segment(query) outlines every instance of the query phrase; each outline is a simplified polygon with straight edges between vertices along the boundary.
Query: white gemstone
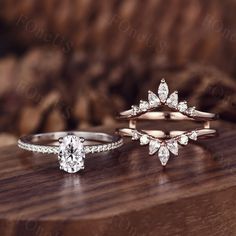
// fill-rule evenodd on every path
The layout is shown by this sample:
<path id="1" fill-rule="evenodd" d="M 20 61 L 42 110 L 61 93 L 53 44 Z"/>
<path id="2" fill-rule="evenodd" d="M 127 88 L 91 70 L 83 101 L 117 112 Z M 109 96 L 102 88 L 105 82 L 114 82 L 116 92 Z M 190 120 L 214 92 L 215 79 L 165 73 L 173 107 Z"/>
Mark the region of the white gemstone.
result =
<path id="1" fill-rule="evenodd" d="M 149 147 L 149 155 L 151 155 L 155 154 L 158 150 L 160 146 L 160 142 L 157 140 L 150 140 Z"/>
<path id="2" fill-rule="evenodd" d="M 138 140 L 139 138 L 138 132 L 135 130 L 133 130 L 132 133 L 132 140 Z"/>
<path id="3" fill-rule="evenodd" d="M 162 103 L 164 103 L 166 100 L 168 96 L 169 92 L 168 86 L 164 79 L 162 79 L 158 89 L 158 95 Z"/>
<path id="4" fill-rule="evenodd" d="M 175 154 L 173 155 L 178 155 L 178 144 L 176 140 L 172 139 L 171 139 L 167 141 L 166 142 L 167 146 L 171 153 Z"/>
<path id="5" fill-rule="evenodd" d="M 147 101 L 143 101 L 141 100 L 139 105 L 139 109 L 143 112 L 147 111 L 149 107 L 149 103 Z"/>
<path id="6" fill-rule="evenodd" d="M 195 116 L 195 110 L 196 112 L 195 107 L 189 107 L 187 110 L 188 115 L 193 116 Z"/>
<path id="7" fill-rule="evenodd" d="M 132 107 L 132 115 L 134 115 L 134 116 L 138 114 L 139 112 L 139 107 L 134 105 Z"/>
<path id="8" fill-rule="evenodd" d="M 159 150 L 158 152 L 158 156 L 162 165 L 165 166 L 167 163 L 169 159 L 170 154 L 168 148 L 164 145 L 162 145 Z"/>
<path id="9" fill-rule="evenodd" d="M 148 95 L 149 104 L 151 108 L 158 107 L 160 104 L 160 100 L 156 94 L 151 91 L 150 92 L 149 90 Z"/>
<path id="10" fill-rule="evenodd" d="M 178 110 L 181 112 L 185 112 L 188 108 L 187 106 L 187 102 L 185 100 L 184 102 L 180 102 L 178 106 Z"/>
<path id="11" fill-rule="evenodd" d="M 183 145 L 187 145 L 188 143 L 188 137 L 185 135 L 181 135 L 178 140 L 179 143 Z"/>
<path id="12" fill-rule="evenodd" d="M 59 151 L 58 158 L 60 166 L 60 170 L 61 169 L 69 173 L 73 173 L 77 172 L 82 169 L 84 169 L 84 162 L 85 154 L 83 142 L 83 139 L 78 137 L 74 135 L 67 135 L 60 140 Z"/>
<path id="13" fill-rule="evenodd" d="M 196 141 L 197 140 L 197 136 L 198 136 L 196 131 L 192 131 L 190 135 L 189 136 L 190 139 Z"/>
<path id="14" fill-rule="evenodd" d="M 147 145 L 149 143 L 149 139 L 148 135 L 145 134 L 141 136 L 140 139 L 140 144 L 143 145 Z"/>
<path id="15" fill-rule="evenodd" d="M 176 91 L 172 93 L 167 100 L 167 105 L 171 108 L 176 108 L 178 104 L 178 95 L 177 91 Z"/>

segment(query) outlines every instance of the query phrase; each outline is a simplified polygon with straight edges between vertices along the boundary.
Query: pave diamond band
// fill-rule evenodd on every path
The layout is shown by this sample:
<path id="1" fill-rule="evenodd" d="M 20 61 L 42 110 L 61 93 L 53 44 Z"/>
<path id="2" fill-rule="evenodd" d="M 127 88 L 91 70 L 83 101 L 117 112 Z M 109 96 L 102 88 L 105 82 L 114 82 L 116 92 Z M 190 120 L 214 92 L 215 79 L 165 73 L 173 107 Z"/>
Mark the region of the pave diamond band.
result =
<path id="1" fill-rule="evenodd" d="M 50 133 L 46 133 L 24 136 L 18 140 L 18 146 L 23 149 L 29 151 L 42 153 L 49 154 L 57 154 L 60 166 L 60 169 L 70 173 L 74 173 L 84 168 L 84 159 L 86 154 L 93 153 L 97 153 L 109 151 L 121 147 L 123 144 L 123 139 L 118 135 L 111 135 L 103 133 L 93 132 L 54 132 Z"/>

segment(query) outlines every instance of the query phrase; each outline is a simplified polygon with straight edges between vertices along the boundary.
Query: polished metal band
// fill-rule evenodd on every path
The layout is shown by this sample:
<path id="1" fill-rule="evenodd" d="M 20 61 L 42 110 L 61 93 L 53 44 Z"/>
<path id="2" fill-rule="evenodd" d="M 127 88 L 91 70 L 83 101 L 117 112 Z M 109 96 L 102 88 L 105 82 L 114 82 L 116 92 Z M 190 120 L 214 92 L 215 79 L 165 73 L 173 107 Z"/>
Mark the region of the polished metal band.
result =
<path id="1" fill-rule="evenodd" d="M 123 145 L 123 139 L 118 135 L 110 135 L 105 133 L 93 132 L 80 132 L 73 131 L 69 132 L 55 132 L 38 134 L 25 136 L 20 138 L 18 142 L 18 146 L 23 149 L 30 151 L 42 153 L 53 154 L 59 154 L 59 147 L 58 143 L 60 138 L 62 138 L 67 135 L 75 135 L 85 139 L 85 142 L 94 142 L 99 144 L 90 144 L 84 146 L 85 153 L 92 153 L 103 152 L 115 149 Z"/>
<path id="2" fill-rule="evenodd" d="M 210 121 L 215 120 L 219 117 L 216 114 L 212 113 L 203 112 L 196 110 L 195 111 L 194 116 L 189 116 L 185 114 L 183 114 L 179 112 L 172 112 L 168 111 L 162 112 L 154 112 L 150 111 L 148 112 L 144 112 L 141 114 L 137 115 L 133 115 L 132 110 L 133 109 L 131 109 L 120 113 L 120 114 L 117 118 L 121 120 L 137 119 L 142 120 L 164 120 L 162 119 L 169 120 L 187 120 L 206 121 Z"/>
<path id="3" fill-rule="evenodd" d="M 118 119 L 123 120 L 128 120 L 129 122 L 129 128 L 136 128 L 136 124 L 138 120 L 166 120 L 181 121 L 185 120 L 186 121 L 199 121 L 204 122 L 204 128 L 210 129 L 210 122 L 215 120 L 217 119 L 217 115 L 212 113 L 208 113 L 204 112 L 196 111 L 196 116 L 192 117 L 190 117 L 179 112 L 172 112 L 168 111 L 160 112 L 147 112 L 135 117 L 130 114 L 130 110 L 120 113 L 120 116 L 118 116 Z"/>
<path id="4" fill-rule="evenodd" d="M 151 138 L 154 140 L 155 140 L 159 139 L 160 141 L 171 138 L 178 139 L 178 137 L 184 134 L 189 134 L 193 131 L 181 131 L 177 130 L 166 132 L 165 132 L 161 130 L 143 130 L 137 131 L 136 129 L 126 128 L 121 128 L 120 130 L 119 128 L 119 133 L 123 136 L 129 137 L 133 137 L 135 131 L 138 136 L 141 136 L 145 134 L 146 134 Z M 216 135 L 217 135 L 217 131 L 214 129 L 207 129 L 203 128 L 205 129 L 198 129 L 194 130 L 194 132 L 196 132 L 198 138 L 204 139 L 205 138 L 212 137 Z"/>

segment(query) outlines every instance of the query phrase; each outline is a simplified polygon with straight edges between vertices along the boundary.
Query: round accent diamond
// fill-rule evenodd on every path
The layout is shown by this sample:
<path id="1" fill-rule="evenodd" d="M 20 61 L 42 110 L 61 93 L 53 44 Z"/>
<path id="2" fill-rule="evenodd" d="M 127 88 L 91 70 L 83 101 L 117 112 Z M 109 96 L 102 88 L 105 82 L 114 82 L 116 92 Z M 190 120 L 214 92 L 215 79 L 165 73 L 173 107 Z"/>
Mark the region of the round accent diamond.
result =
<path id="1" fill-rule="evenodd" d="M 184 102 L 180 102 L 178 106 L 178 110 L 181 112 L 186 112 L 187 108 L 188 109 L 187 103 L 185 100 Z"/>
<path id="2" fill-rule="evenodd" d="M 60 139 L 59 151 L 58 158 L 60 166 L 60 170 L 61 169 L 69 173 L 73 173 L 77 172 L 82 169 L 84 169 L 84 160 L 85 156 L 84 145 L 83 146 L 84 139 L 76 136 L 74 135 L 68 135 Z"/>
<path id="3" fill-rule="evenodd" d="M 149 107 L 149 103 L 147 101 L 143 101 L 141 100 L 139 105 L 139 109 L 143 112 L 147 111 Z"/>
<path id="4" fill-rule="evenodd" d="M 148 135 L 145 134 L 141 136 L 140 139 L 140 144 L 143 145 L 147 145 L 149 143 L 149 139 Z"/>
<path id="5" fill-rule="evenodd" d="M 138 106 L 134 105 L 132 107 L 132 115 L 134 115 L 134 116 L 138 114 L 140 111 Z"/>
<path id="6" fill-rule="evenodd" d="M 194 107 L 189 107 L 187 110 L 187 114 L 190 116 L 195 116 L 196 110 L 196 108 Z"/>
<path id="7" fill-rule="evenodd" d="M 138 140 L 139 139 L 139 135 L 137 131 L 135 130 L 133 130 L 132 133 L 132 140 Z"/>
<path id="8" fill-rule="evenodd" d="M 196 131 L 192 131 L 190 135 L 189 136 L 190 139 L 196 141 L 198 136 L 197 132 Z"/>
<path id="9" fill-rule="evenodd" d="M 187 145 L 188 143 L 188 136 L 187 136 L 183 134 L 183 136 L 182 134 L 178 140 L 179 143 L 183 145 Z"/>

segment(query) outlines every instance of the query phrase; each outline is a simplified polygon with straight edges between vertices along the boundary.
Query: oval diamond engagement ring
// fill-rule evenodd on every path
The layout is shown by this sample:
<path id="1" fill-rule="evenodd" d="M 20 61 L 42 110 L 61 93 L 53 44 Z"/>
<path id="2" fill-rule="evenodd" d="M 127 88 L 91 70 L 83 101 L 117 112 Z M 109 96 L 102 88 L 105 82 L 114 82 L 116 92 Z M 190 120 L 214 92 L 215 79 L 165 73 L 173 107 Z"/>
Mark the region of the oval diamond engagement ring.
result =
<path id="1" fill-rule="evenodd" d="M 18 146 L 23 149 L 34 152 L 49 154 L 58 154 L 58 160 L 60 165 L 60 169 L 65 171 L 69 173 L 75 173 L 83 169 L 84 169 L 84 160 L 87 154 L 92 153 L 96 153 L 109 151 L 121 147 L 123 144 L 123 139 L 118 135 L 110 135 L 105 133 L 91 132 L 53 132 L 49 133 L 45 133 L 25 136 L 21 137 L 18 141 Z"/>

